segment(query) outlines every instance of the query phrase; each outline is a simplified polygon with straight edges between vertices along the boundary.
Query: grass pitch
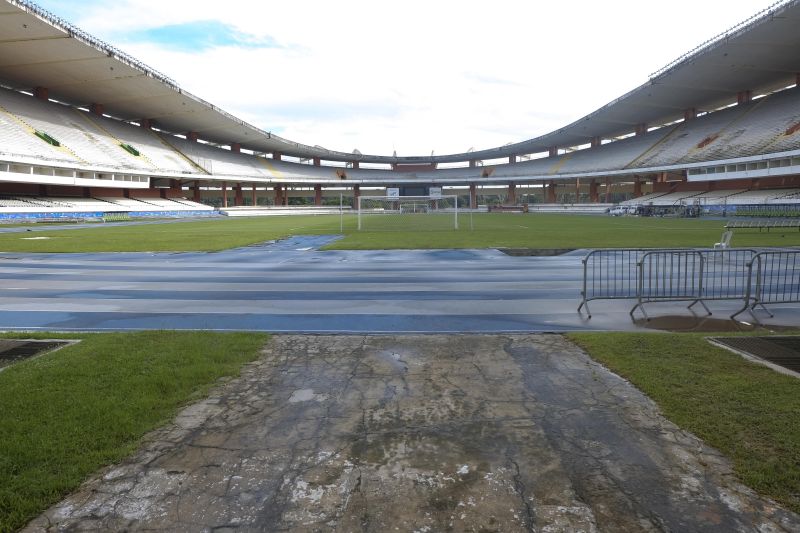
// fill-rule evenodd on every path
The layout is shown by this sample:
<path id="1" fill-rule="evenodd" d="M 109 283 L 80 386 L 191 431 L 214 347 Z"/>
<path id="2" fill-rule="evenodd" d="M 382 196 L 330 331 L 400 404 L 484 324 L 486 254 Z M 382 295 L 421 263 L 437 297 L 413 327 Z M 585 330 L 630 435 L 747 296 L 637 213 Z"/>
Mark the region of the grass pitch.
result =
<path id="1" fill-rule="evenodd" d="M 182 406 L 203 397 L 219 378 L 238 374 L 241 365 L 255 359 L 268 336 L 263 334 L 158 331 L 154 332 L 111 334 L 2 334 L 14 338 L 80 338 L 81 342 L 38 358 L 16 363 L 0 373 L 0 532 L 14 532 L 47 507 L 57 502 L 73 490 L 88 476 L 102 466 L 116 462 L 135 450 L 144 434 L 170 420 Z"/>
<path id="2" fill-rule="evenodd" d="M 422 215 L 412 224 L 405 226 L 402 218 L 392 217 L 378 218 L 365 225 L 366 231 L 358 231 L 356 217 L 351 215 L 344 216 L 342 233 L 339 215 L 254 217 L 106 227 L 99 225 L 82 228 L 0 234 L 0 251 L 15 252 L 118 252 L 141 251 L 218 251 L 296 235 L 344 234 L 344 238 L 331 245 L 331 249 L 427 249 L 504 247 L 515 248 L 696 247 L 707 247 L 718 241 L 725 222 L 718 220 L 642 218 L 575 215 L 490 213 L 459 216 L 460 229 L 438 229 L 452 224 L 452 215 Z M 731 244 L 738 247 L 767 246 L 800 246 L 800 233 L 796 228 L 768 233 L 751 231 L 737 231 Z M 419 220 L 427 220 L 421 227 Z"/>

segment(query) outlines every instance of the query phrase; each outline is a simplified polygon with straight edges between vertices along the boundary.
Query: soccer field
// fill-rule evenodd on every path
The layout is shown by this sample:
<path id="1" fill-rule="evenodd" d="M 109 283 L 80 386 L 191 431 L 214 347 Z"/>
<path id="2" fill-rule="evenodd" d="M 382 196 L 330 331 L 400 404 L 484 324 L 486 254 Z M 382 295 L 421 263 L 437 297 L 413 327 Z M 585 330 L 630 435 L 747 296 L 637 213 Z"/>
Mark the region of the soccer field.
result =
<path id="1" fill-rule="evenodd" d="M 337 215 L 259 217 L 113 226 L 100 225 L 82 228 L 49 230 L 33 227 L 34 231 L 0 233 L 0 250 L 8 252 L 214 251 L 239 247 L 295 235 L 343 234 L 344 238 L 331 245 L 333 249 L 434 249 L 457 248 L 520 248 L 543 249 L 627 247 L 707 247 L 718 241 L 724 229 L 722 220 L 641 218 L 577 215 L 486 213 L 459 216 L 459 230 L 451 229 L 452 215 L 422 216 L 426 223 L 416 220 L 406 226 L 402 219 L 376 217 L 367 230 L 358 231 L 356 216 L 348 215 L 342 219 Z M 796 228 L 760 233 L 755 230 L 740 230 L 733 236 L 732 245 L 738 247 L 769 246 L 800 246 L 800 233 Z M 448 222 L 437 220 L 433 217 L 445 217 Z"/>

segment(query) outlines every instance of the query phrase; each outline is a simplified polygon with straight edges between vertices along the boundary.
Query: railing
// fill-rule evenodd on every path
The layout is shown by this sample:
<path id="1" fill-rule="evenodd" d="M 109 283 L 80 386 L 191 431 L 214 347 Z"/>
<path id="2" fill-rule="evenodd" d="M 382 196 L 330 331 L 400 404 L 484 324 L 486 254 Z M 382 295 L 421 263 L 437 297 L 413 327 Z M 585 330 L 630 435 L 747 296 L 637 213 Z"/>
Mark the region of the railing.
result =
<path id="1" fill-rule="evenodd" d="M 592 316 L 588 303 L 593 300 L 608 299 L 635 299 L 636 303 L 630 312 L 631 318 L 638 309 L 648 319 L 645 303 L 689 301 L 689 309 L 699 303 L 710 316 L 712 314 L 705 302 L 719 300 L 744 300 L 745 306 L 731 318 L 743 312 L 768 303 L 785 303 L 800 302 L 800 250 L 759 251 L 750 249 L 619 249 L 590 251 L 583 260 L 583 278 L 582 299 L 578 312 L 585 307 L 588 318 Z"/>
<path id="2" fill-rule="evenodd" d="M 748 281 L 744 298 L 744 306 L 730 317 L 731 319 L 748 310 L 756 323 L 760 324 L 760 320 L 755 313 L 755 308 L 760 306 L 771 318 L 773 314 L 766 308 L 765 304 L 777 304 L 796 303 L 800 302 L 800 250 L 774 250 L 758 252 L 748 264 Z"/>
<path id="3" fill-rule="evenodd" d="M 638 274 L 637 265 L 644 253 L 651 251 L 650 249 L 602 249 L 590 251 L 583 259 L 583 276 L 582 301 L 578 308 L 578 313 L 584 307 L 590 319 L 592 315 L 588 305 L 591 300 L 606 299 L 630 299 L 638 297 Z"/>
<path id="4" fill-rule="evenodd" d="M 637 308 L 649 320 L 644 303 L 675 301 L 691 301 L 688 308 L 700 303 L 708 315 L 712 314 L 705 302 L 715 300 L 742 300 L 746 293 L 749 277 L 749 263 L 756 254 L 756 250 L 742 249 L 700 249 L 696 250 L 659 250 L 645 253 L 637 265 L 638 275 L 637 302 L 630 312 L 632 318 Z"/>

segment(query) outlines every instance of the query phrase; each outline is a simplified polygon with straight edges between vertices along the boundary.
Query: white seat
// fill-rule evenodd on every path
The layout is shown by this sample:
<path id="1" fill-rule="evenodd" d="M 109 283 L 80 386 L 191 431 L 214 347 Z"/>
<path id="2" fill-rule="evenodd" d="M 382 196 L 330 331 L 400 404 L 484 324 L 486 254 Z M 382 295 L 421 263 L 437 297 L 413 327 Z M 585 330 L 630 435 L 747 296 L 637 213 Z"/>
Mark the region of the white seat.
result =
<path id="1" fill-rule="evenodd" d="M 720 242 L 714 244 L 713 249 L 726 249 L 730 247 L 730 243 L 733 233 L 731 230 L 726 230 L 728 231 L 723 232 Z"/>

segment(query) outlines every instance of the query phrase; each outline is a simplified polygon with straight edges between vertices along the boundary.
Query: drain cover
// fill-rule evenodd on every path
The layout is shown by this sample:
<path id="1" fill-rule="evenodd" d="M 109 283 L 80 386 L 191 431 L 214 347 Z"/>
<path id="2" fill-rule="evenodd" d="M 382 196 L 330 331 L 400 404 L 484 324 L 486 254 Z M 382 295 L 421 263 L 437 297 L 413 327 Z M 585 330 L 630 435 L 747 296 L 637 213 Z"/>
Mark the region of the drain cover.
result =
<path id="1" fill-rule="evenodd" d="M 715 341 L 735 350 L 746 353 L 752 356 L 769 362 L 800 374 L 800 336 L 771 336 L 767 337 L 737 337 L 715 338 Z"/>
<path id="2" fill-rule="evenodd" d="M 37 340 L 28 340 L 0 339 L 0 370 L 14 363 L 36 355 L 45 352 L 58 348 L 70 343 L 69 341 Z"/>

